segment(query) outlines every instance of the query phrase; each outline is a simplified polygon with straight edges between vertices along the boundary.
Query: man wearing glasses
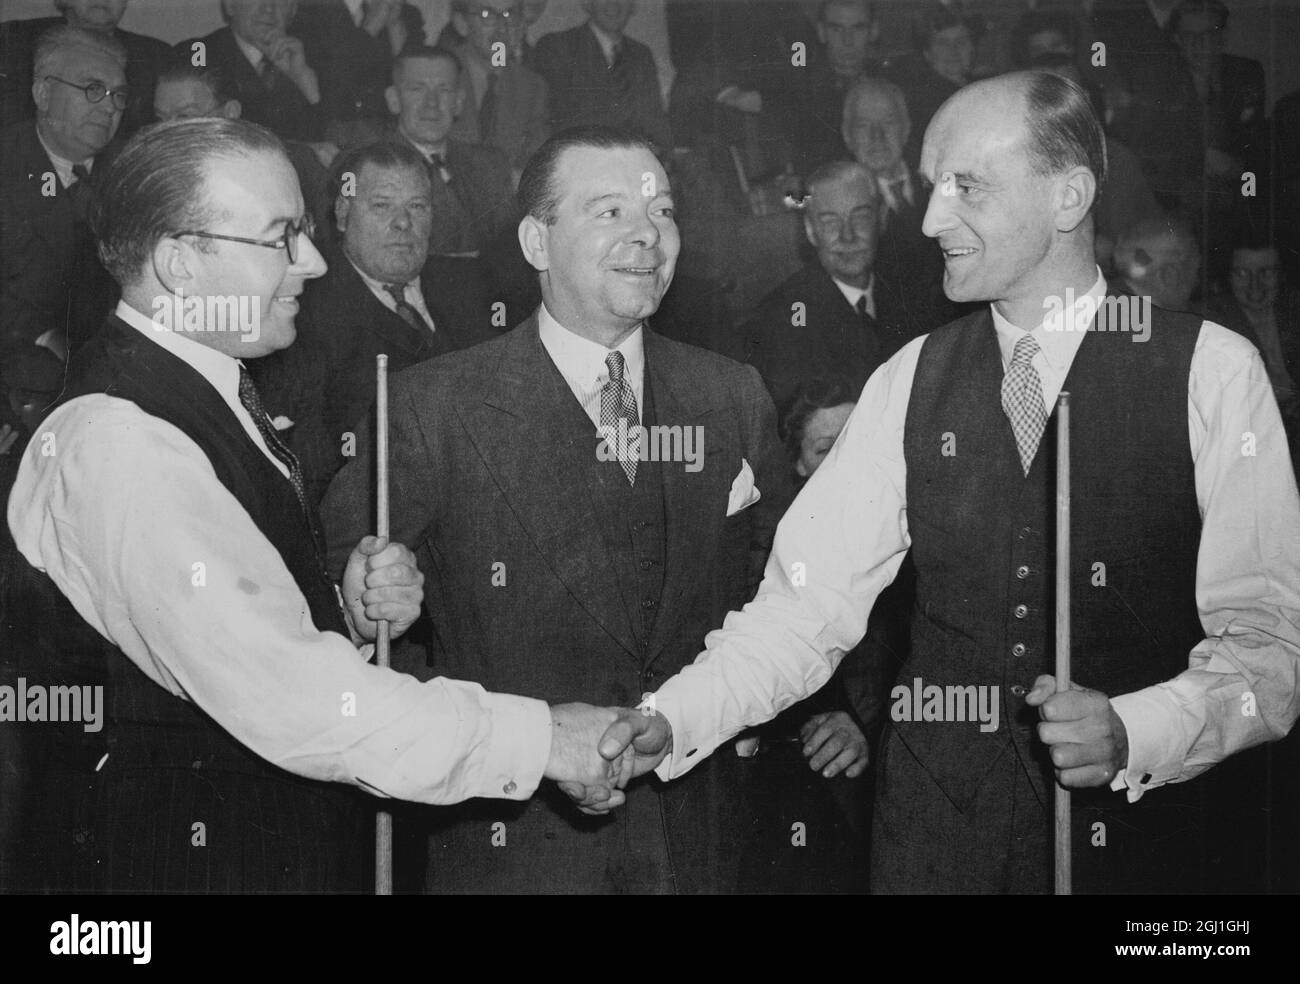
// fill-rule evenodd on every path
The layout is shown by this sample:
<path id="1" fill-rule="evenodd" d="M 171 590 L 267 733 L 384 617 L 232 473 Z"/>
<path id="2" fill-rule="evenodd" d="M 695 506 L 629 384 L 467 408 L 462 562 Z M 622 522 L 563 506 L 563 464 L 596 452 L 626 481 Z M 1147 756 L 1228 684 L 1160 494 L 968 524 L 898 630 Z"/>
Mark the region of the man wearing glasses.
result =
<path id="1" fill-rule="evenodd" d="M 0 303 L 0 352 L 42 343 L 61 357 L 91 334 L 111 308 L 116 289 L 97 261 L 87 220 L 92 188 L 105 151 L 117 132 L 129 97 L 125 84 L 126 51 L 114 39 L 68 26 L 57 26 L 40 37 L 35 54 L 35 81 L 31 90 L 37 113 L 35 120 L 16 123 L 0 131 L 0 276 L 4 280 Z"/>
<path id="2" fill-rule="evenodd" d="M 45 834 L 37 848 L 56 858 L 86 844 L 86 866 L 67 887 L 105 891 L 298 892 L 366 890 L 368 804 L 357 790 L 437 804 L 483 796 L 525 799 L 544 777 L 602 786 L 616 803 L 622 796 L 594 751 L 600 721 L 618 713 L 485 693 L 479 686 L 441 679 L 424 682 L 367 663 L 379 618 L 399 636 L 419 614 L 422 579 L 407 548 L 366 536 L 351 552 L 338 586 L 324 574 L 322 541 L 297 460 L 280 440 L 243 362 L 291 345 L 303 285 L 327 268 L 308 236 L 303 199 L 282 145 L 269 131 L 237 120 L 196 118 L 148 127 L 126 146 L 106 177 L 95 220 L 105 264 L 122 286 L 122 300 L 97 337 L 73 361 L 63 398 L 23 457 L 7 517 L 18 548 L 30 566 L 14 572 L 37 610 L 80 630 L 81 640 L 63 648 L 84 658 L 72 681 L 84 685 L 98 663 L 104 688 L 102 730 L 84 736 L 83 757 L 59 777 L 29 769 L 27 779 L 54 784 L 55 794 L 37 794 L 39 827 L 62 815 L 86 815 L 90 829 L 61 844 Z M 250 304 L 259 321 L 257 332 L 233 332 L 204 320 L 215 299 Z M 202 302 L 176 331 L 149 315 L 176 293 Z M 60 651 L 47 651 L 31 678 L 68 672 Z"/>

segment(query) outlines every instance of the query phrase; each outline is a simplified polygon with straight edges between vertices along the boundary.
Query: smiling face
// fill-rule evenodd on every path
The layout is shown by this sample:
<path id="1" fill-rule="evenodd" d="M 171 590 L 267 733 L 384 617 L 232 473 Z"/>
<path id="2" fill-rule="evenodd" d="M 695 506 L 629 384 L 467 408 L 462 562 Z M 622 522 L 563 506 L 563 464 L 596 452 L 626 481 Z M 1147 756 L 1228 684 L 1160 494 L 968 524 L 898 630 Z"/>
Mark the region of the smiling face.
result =
<path id="1" fill-rule="evenodd" d="M 1274 247 L 1259 249 L 1235 249 L 1233 253 L 1230 280 L 1232 294 L 1244 311 L 1254 314 L 1260 314 L 1271 310 L 1276 303 L 1278 288 L 1279 255 Z"/>
<path id="2" fill-rule="evenodd" d="M 114 107 L 112 96 L 106 96 L 96 103 L 91 103 L 84 92 L 64 82 L 41 78 L 34 82 L 33 91 L 41 134 L 57 153 L 77 163 L 94 155 L 111 141 L 121 121 L 122 111 Z M 124 69 L 108 55 L 87 47 L 71 46 L 59 52 L 48 69 L 49 74 L 79 86 L 97 82 L 113 90 L 125 85 Z"/>
<path id="3" fill-rule="evenodd" d="M 865 173 L 857 173 L 836 179 L 820 182 L 812 188 L 806 208 L 805 229 L 808 240 L 816 249 L 819 262 L 830 275 L 847 284 L 864 289 L 869 283 L 876 253 L 879 228 L 879 193 L 875 182 Z"/>
<path id="4" fill-rule="evenodd" d="M 530 263 L 542 273 L 540 285 L 549 312 L 570 330 L 592 337 L 631 329 L 656 310 L 673 277 L 680 244 L 667 177 L 655 156 L 646 149 L 579 146 L 564 150 L 556 163 L 552 184 L 557 203 L 554 222 L 548 225 L 529 215 L 520 225 L 521 244 Z"/>
<path id="5" fill-rule="evenodd" d="M 122 18 L 127 4 L 127 0 L 65 0 L 58 5 L 64 13 L 69 24 L 89 30 L 110 31 L 115 28 Z"/>
<path id="6" fill-rule="evenodd" d="M 295 5 L 294 0 L 225 0 L 225 7 L 232 31 L 242 39 L 264 51 L 269 47 L 272 41 L 285 33 L 292 19 Z"/>
<path id="7" fill-rule="evenodd" d="M 897 171 L 902 160 L 903 149 L 908 137 L 908 121 L 895 100 L 888 92 L 875 89 L 863 89 L 856 92 L 851 106 L 846 109 L 846 121 L 843 135 L 846 145 L 856 160 L 878 174 L 891 175 Z"/>
<path id="8" fill-rule="evenodd" d="M 464 92 L 459 83 L 458 67 L 446 58 L 408 58 L 401 62 L 396 71 L 393 85 L 385 92 L 389 108 L 397 117 L 398 130 L 413 143 L 430 147 L 441 147 L 463 105 Z"/>
<path id="9" fill-rule="evenodd" d="M 340 196 L 336 203 L 336 215 L 345 253 L 368 276 L 389 284 L 406 284 L 419 275 L 427 257 L 432 218 L 429 175 L 425 169 L 400 166 L 387 167 L 367 162 L 358 173 L 354 197 Z"/>
<path id="10" fill-rule="evenodd" d="M 257 357 L 291 345 L 296 335 L 294 322 L 305 281 L 323 274 L 327 268 L 322 257 L 305 234 L 298 237 L 298 258 L 292 265 L 285 250 L 219 240 L 206 240 L 206 251 L 195 249 L 190 254 L 195 276 L 185 293 L 203 297 L 249 297 L 260 318 L 260 335 L 256 341 L 241 341 L 250 336 L 211 332 L 195 334 L 193 338 L 240 357 Z M 302 220 L 305 210 L 296 175 L 284 154 L 259 153 L 208 161 L 205 188 L 209 201 L 219 203 L 223 213 L 204 231 L 261 240 L 279 239 L 288 223 Z"/>
<path id="11" fill-rule="evenodd" d="M 1056 228 L 1054 201 L 1055 179 L 1032 173 L 1026 148 L 1025 97 L 1009 85 L 990 82 L 954 95 L 940 110 L 926 131 L 921 160 L 921 174 L 934 185 L 922 226 L 925 235 L 937 239 L 945 259 L 944 292 L 953 301 L 998 301 L 1013 305 L 1028 301 L 1034 304 L 1062 287 L 1051 264 Z"/>

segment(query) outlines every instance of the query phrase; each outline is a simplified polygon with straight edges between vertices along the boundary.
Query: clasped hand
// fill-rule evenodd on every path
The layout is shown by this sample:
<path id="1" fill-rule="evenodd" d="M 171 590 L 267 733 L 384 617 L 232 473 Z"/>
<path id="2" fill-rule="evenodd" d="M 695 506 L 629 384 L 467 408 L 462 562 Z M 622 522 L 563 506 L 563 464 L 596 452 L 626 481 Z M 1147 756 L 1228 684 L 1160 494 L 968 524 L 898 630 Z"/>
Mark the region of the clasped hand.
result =
<path id="1" fill-rule="evenodd" d="M 625 708 L 601 708 L 579 703 L 552 705 L 552 741 L 550 755 L 544 776 L 555 781 L 583 812 L 592 815 L 604 814 L 625 802 L 624 790 L 630 780 L 653 769 L 671 749 L 671 729 L 663 715 Z"/>

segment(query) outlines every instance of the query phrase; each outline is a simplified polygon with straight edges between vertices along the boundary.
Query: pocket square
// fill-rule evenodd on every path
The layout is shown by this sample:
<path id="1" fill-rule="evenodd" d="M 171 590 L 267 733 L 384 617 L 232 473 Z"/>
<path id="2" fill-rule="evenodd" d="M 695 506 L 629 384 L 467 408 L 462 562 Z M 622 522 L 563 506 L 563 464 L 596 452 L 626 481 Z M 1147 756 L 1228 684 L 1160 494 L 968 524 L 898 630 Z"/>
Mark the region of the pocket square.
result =
<path id="1" fill-rule="evenodd" d="M 753 472 L 746 459 L 742 459 L 742 468 L 731 485 L 726 516 L 730 517 L 753 505 L 761 498 L 761 494 L 755 485 Z"/>

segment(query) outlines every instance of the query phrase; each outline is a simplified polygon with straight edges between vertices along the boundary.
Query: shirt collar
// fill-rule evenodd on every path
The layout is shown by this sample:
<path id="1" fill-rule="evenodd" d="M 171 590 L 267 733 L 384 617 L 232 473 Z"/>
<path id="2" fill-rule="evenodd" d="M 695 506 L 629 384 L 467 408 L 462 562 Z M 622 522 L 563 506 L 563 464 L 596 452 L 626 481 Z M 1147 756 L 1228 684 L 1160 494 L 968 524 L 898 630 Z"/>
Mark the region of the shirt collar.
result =
<path id="1" fill-rule="evenodd" d="M 393 297 L 387 292 L 386 287 L 389 281 L 381 281 L 370 276 L 361 269 L 344 250 L 344 256 L 356 271 L 363 281 L 377 297 L 391 301 Z M 418 273 L 414 278 L 406 283 L 407 287 L 414 285 L 416 292 L 420 293 L 420 277 Z"/>
<path id="2" fill-rule="evenodd" d="M 644 334 L 640 325 L 613 350 L 576 334 L 558 323 L 542 303 L 539 312 L 539 333 L 543 346 L 564 376 L 586 382 L 603 381 L 609 377 L 605 359 L 611 351 L 621 351 L 625 360 L 625 378 L 632 382 L 634 389 L 643 376 L 645 362 L 644 351 Z"/>
<path id="3" fill-rule="evenodd" d="M 265 57 L 263 52 L 254 45 L 241 38 L 232 28 L 231 33 L 237 46 L 252 65 L 253 69 L 260 72 L 260 66 Z"/>
<path id="4" fill-rule="evenodd" d="M 1068 308 L 1063 304 L 1070 296 L 1063 298 L 1060 307 L 1049 311 L 1043 321 L 1029 333 L 1002 317 L 994 305 L 990 305 L 1001 353 L 1004 371 L 1010 366 L 1016 342 L 1026 334 L 1032 334 L 1038 343 L 1049 366 L 1062 374 L 1068 368 L 1094 317 L 1100 301 L 1106 295 L 1107 283 L 1098 267 L 1097 277 L 1089 290 L 1073 299 L 1073 304 Z"/>
<path id="5" fill-rule="evenodd" d="M 614 55 L 615 46 L 623 39 L 617 39 L 601 29 L 592 21 L 588 21 L 588 25 L 594 34 L 603 53 L 607 63 L 612 63 Z"/>
<path id="6" fill-rule="evenodd" d="M 362 23 L 364 19 L 364 14 L 363 7 L 365 0 L 343 0 L 351 16 L 354 23 L 359 27 Z"/>
<path id="7" fill-rule="evenodd" d="M 36 129 L 38 140 L 55 168 L 65 187 L 72 182 L 73 168 L 78 163 L 85 167 L 88 172 L 93 168 L 94 158 L 91 157 L 79 162 L 74 162 L 55 153 L 44 138 L 38 125 Z"/>
<path id="8" fill-rule="evenodd" d="M 228 405 L 241 405 L 238 396 L 240 361 L 185 337 L 183 333 L 165 329 L 162 324 L 130 306 L 125 300 L 120 300 L 116 309 L 116 315 L 133 329 L 147 336 L 150 340 L 186 363 L 212 385 Z M 165 301 L 170 304 L 172 299 L 168 297 Z"/>
<path id="9" fill-rule="evenodd" d="M 868 312 L 872 313 L 874 309 L 874 273 L 866 288 L 858 288 L 843 282 L 836 278 L 832 277 L 833 282 L 847 300 L 850 306 L 856 308 L 859 298 L 866 295 Z"/>

